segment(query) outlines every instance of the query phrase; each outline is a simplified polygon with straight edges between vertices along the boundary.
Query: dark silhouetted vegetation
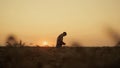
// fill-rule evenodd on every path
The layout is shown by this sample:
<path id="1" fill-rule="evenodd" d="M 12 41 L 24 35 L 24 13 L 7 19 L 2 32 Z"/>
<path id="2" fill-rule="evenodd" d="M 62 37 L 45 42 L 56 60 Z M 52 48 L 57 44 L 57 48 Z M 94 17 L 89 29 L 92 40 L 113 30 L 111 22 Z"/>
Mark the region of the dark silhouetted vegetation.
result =
<path id="1" fill-rule="evenodd" d="M 91 48 L 79 47 L 70 47 L 72 48 L 65 47 L 57 49 L 58 48 L 46 47 L 25 47 L 21 48 L 15 47 L 8 47 L 10 48 L 4 47 L 0 47 L 0 68 L 120 68 L 120 48 L 114 47 L 115 48 L 103 47 L 100 48 L 96 47 Z"/>
<path id="2" fill-rule="evenodd" d="M 11 36 L 8 36 L 6 43 L 8 44 L 5 46 L 10 47 L 24 47 L 25 46 L 25 42 L 24 44 L 22 40 L 21 39 L 18 43 L 18 41 L 14 35 L 9 35 Z"/>
<path id="3" fill-rule="evenodd" d="M 107 27 L 107 31 L 108 35 L 112 38 L 112 40 L 116 42 L 115 47 L 120 47 L 120 36 L 113 28 L 109 27 Z"/>

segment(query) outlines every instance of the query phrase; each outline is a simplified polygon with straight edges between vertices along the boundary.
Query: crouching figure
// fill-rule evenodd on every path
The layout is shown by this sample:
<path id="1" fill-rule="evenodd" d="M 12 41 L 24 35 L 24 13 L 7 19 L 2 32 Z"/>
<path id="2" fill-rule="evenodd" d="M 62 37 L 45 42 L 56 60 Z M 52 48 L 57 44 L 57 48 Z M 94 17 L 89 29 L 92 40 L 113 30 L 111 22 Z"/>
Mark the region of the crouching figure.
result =
<path id="1" fill-rule="evenodd" d="M 63 37 L 67 35 L 67 34 L 68 33 L 64 32 L 58 36 L 57 39 L 56 48 L 59 48 L 63 46 L 61 45 L 65 45 L 67 44 L 63 42 Z"/>

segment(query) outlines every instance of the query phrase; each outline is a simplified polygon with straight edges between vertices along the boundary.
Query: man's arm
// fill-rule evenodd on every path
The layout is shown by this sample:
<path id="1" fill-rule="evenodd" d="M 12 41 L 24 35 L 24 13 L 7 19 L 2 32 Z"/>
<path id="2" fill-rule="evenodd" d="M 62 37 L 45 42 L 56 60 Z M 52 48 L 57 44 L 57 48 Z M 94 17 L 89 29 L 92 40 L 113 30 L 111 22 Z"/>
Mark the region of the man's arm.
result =
<path id="1" fill-rule="evenodd" d="M 63 42 L 63 36 L 61 39 L 62 44 L 64 45 L 67 44 Z"/>
<path id="2" fill-rule="evenodd" d="M 62 41 L 62 44 L 65 45 L 67 44 Z"/>

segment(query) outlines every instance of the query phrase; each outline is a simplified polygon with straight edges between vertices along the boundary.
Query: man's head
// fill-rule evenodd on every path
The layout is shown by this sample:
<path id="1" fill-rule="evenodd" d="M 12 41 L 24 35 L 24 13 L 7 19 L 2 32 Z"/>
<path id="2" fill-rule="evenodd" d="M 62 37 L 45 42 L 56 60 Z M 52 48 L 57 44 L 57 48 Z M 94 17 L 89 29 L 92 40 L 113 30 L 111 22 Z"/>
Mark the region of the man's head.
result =
<path id="1" fill-rule="evenodd" d="M 66 36 L 68 34 L 65 32 L 63 32 L 63 36 Z"/>

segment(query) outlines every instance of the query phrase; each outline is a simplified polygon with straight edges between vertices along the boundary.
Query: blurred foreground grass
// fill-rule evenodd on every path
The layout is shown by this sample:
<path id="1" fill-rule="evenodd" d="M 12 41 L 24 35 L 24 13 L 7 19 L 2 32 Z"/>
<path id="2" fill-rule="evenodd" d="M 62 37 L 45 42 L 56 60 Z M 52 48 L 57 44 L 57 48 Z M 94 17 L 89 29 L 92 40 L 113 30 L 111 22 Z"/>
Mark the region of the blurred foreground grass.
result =
<path id="1" fill-rule="evenodd" d="M 67 47 L 56 49 L 58 48 L 46 47 L 20 47 L 22 48 L 14 47 L 0 47 L 0 68 L 120 68 L 120 48 L 118 47 L 100 47 L 102 48 L 96 47 L 70 47 L 72 48 Z"/>

